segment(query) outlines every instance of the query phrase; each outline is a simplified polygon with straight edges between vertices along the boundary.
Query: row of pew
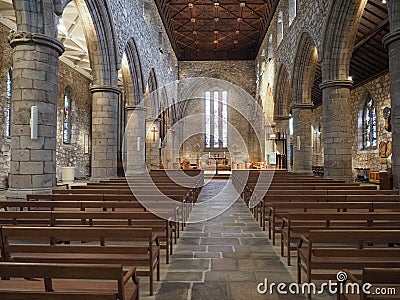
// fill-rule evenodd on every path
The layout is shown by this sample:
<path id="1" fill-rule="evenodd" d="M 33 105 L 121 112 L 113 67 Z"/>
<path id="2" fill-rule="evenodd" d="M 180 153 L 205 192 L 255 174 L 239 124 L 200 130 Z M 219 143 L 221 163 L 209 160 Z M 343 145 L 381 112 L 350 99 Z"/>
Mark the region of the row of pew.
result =
<path id="1" fill-rule="evenodd" d="M 161 253 L 165 258 L 166 265 L 170 263 L 174 244 L 177 240 L 196 201 L 204 180 L 204 175 L 201 171 L 190 173 L 177 171 L 171 172 L 160 172 L 132 175 L 128 177 L 87 183 L 81 186 L 73 186 L 69 189 L 54 189 L 51 194 L 38 194 L 28 195 L 26 200 L 12 200 L 0 201 L 0 246 L 1 250 L 0 277 L 7 280 L 0 280 L 0 299 L 139 299 L 139 280 L 141 276 L 149 277 L 149 296 L 154 294 L 154 280 L 160 280 Z M 35 278 L 35 280 L 20 280 L 25 278 Z"/>
<path id="2" fill-rule="evenodd" d="M 397 288 L 397 296 L 385 295 L 381 298 L 360 292 L 359 296 L 344 293 L 339 295 L 337 299 L 398 299 L 400 291 L 400 236 L 400 196 L 398 190 L 378 190 L 377 186 L 356 184 L 306 175 L 294 174 L 282 171 L 275 172 L 267 171 L 241 171 L 233 172 L 233 183 L 253 213 L 255 218 L 263 229 L 268 231 L 268 236 L 274 245 L 279 241 L 281 249 L 281 256 L 286 258 L 286 264 L 291 265 L 291 258 L 296 252 L 297 262 L 297 280 L 299 284 L 319 283 L 329 280 L 336 280 L 337 272 L 345 272 L 348 281 L 359 283 L 368 282 L 375 288 L 384 286 Z"/>

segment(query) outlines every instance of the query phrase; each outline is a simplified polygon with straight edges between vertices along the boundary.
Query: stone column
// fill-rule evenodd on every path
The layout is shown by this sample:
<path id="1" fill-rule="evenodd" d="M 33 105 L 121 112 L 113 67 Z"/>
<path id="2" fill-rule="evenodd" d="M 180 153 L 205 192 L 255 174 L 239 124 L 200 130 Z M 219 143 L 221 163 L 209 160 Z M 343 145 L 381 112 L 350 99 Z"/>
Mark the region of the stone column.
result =
<path id="1" fill-rule="evenodd" d="M 293 129 L 293 172 L 298 173 L 312 173 L 312 144 L 311 121 L 312 114 L 311 110 L 313 107 L 312 103 L 306 104 L 301 103 L 292 105 Z"/>
<path id="2" fill-rule="evenodd" d="M 118 176 L 117 175 L 117 139 L 118 129 L 117 125 L 118 115 L 118 97 L 121 92 L 118 87 L 94 85 L 90 88 L 92 95 L 92 172 L 91 176 L 92 180 L 106 179 Z"/>
<path id="3" fill-rule="evenodd" d="M 350 182 L 354 181 L 352 169 L 352 144 L 353 140 L 352 131 L 352 121 L 350 95 L 350 89 L 354 83 L 350 80 L 334 80 L 325 82 L 320 85 L 323 93 L 323 123 L 324 145 L 324 169 L 325 177 L 334 179 L 343 180 Z"/>
<path id="4" fill-rule="evenodd" d="M 157 118 L 158 119 L 150 119 L 146 120 L 146 160 L 147 168 L 150 169 L 159 168 L 160 158 L 160 137 L 161 119 Z"/>
<path id="5" fill-rule="evenodd" d="M 395 189 L 400 188 L 400 71 L 400 6 L 398 1 L 389 1 L 388 5 L 391 22 L 391 32 L 383 38 L 384 46 L 388 48 L 389 56 L 389 65 L 391 88 L 391 113 L 392 135 L 393 149 L 392 158 L 392 162 L 393 184 Z"/>
<path id="6" fill-rule="evenodd" d="M 62 43 L 55 39 L 41 34 L 25 32 L 12 32 L 9 38 L 10 46 L 14 48 L 13 57 L 13 82 L 12 91 L 11 160 L 8 197 L 13 198 L 24 198 L 28 194 L 39 192 L 49 192 L 56 184 L 56 160 L 55 156 L 56 148 L 57 104 L 58 96 L 58 72 L 59 56 L 65 51 Z M 37 138 L 32 137 L 30 123 L 31 109 L 35 105 L 38 109 L 38 134 Z"/>
<path id="7" fill-rule="evenodd" d="M 127 174 L 141 173 L 146 171 L 145 150 L 146 128 L 146 122 L 145 118 L 146 112 L 146 108 L 139 106 L 135 106 L 133 107 L 127 107 L 127 126 L 125 134 L 126 158 L 126 164 L 125 173 Z"/>

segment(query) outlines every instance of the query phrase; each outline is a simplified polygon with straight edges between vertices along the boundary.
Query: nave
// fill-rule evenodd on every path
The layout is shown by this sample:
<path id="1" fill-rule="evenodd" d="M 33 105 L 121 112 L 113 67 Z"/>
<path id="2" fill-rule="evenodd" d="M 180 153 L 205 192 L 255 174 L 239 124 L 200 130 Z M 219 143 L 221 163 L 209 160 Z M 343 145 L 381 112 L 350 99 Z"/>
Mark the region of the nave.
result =
<path id="1" fill-rule="evenodd" d="M 211 299 L 266 299 L 257 293 L 257 285 L 266 278 L 275 282 L 290 282 L 294 280 L 281 261 L 264 233 L 256 222 L 241 198 L 229 181 L 225 180 L 212 180 L 204 187 L 199 195 L 198 202 L 206 201 L 217 195 L 224 186 L 229 186 L 223 195 L 218 196 L 217 203 L 212 203 L 210 209 L 206 211 L 197 211 L 196 206 L 193 210 L 189 223 L 193 215 L 208 215 L 213 206 L 222 207 L 224 202 L 229 203 L 234 199 L 234 204 L 219 216 L 201 223 L 188 224 L 183 233 L 181 238 L 176 246 L 173 261 L 166 274 L 156 298 L 161 300 L 168 299 Z"/>

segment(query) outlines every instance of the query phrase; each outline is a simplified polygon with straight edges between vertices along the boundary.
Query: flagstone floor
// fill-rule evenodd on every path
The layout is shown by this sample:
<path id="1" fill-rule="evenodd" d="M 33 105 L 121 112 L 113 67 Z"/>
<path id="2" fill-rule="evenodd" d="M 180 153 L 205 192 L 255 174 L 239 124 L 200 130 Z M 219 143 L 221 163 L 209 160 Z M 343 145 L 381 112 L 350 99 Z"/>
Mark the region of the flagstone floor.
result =
<path id="1" fill-rule="evenodd" d="M 266 235 L 260 228 L 230 182 L 226 180 L 212 180 L 203 189 L 199 197 L 199 203 L 205 203 L 195 207 L 188 222 L 212 217 L 212 211 L 219 213 L 226 207 L 230 206 L 225 212 L 213 218 L 197 223 L 188 224 L 174 249 L 172 262 L 162 273 L 162 281 L 156 286 L 160 288 L 154 297 L 147 297 L 147 286 L 142 287 L 142 299 L 171 300 L 226 300 L 289 299 L 303 299 L 304 297 L 296 295 L 277 295 L 275 291 L 273 295 L 262 295 L 257 292 L 257 286 L 267 278 L 269 283 L 290 283 L 295 282 L 295 268 L 287 269 L 278 254 L 279 249 L 271 244 Z M 312 298 L 315 299 L 335 299 L 335 297 L 326 295 Z M 216 196 L 214 200 L 208 200 Z"/>

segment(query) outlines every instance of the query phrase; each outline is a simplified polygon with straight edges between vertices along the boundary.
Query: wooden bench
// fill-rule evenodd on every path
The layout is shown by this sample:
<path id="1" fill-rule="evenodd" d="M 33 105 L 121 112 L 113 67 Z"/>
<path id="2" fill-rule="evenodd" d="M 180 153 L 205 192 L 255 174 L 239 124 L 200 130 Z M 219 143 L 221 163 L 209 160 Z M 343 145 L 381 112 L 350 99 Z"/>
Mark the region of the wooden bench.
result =
<path id="1" fill-rule="evenodd" d="M 271 218 L 269 209 L 270 209 L 272 203 L 287 202 L 351 202 L 395 202 L 393 203 L 400 202 L 400 195 L 355 195 L 351 194 L 351 195 L 344 194 L 340 195 L 273 195 L 269 194 L 263 198 L 261 214 L 261 223 L 264 231 L 266 228 L 266 224 L 268 221 L 270 225 L 270 218 Z M 271 238 L 271 231 L 275 230 L 273 226 L 270 226 L 269 229 L 269 238 Z M 279 223 L 275 220 L 274 224 L 279 225 Z"/>
<path id="2" fill-rule="evenodd" d="M 161 248 L 165 249 L 166 253 L 166 263 L 169 264 L 170 253 L 172 255 L 173 231 L 172 223 L 167 220 L 162 219 L 150 213 L 146 212 L 96 212 L 62 211 L 43 212 L 39 211 L 0 211 L 0 226 L 14 225 L 15 226 L 96 226 L 119 227 L 142 228 L 151 228 L 158 236 L 161 242 Z"/>
<path id="3" fill-rule="evenodd" d="M 143 212 L 147 210 L 141 203 L 132 201 L 66 201 L 28 201 L 20 200 L 16 201 L 6 200 L 0 200 L 0 208 L 4 209 L 4 211 L 57 211 L 61 210 L 64 211 L 84 211 L 97 212 L 101 211 L 124 212 Z M 179 224 L 172 221 L 170 223 L 175 244 L 177 243 L 177 239 L 180 235 Z"/>
<path id="4" fill-rule="evenodd" d="M 324 229 L 386 229 L 395 230 L 400 228 L 400 212 L 389 213 L 387 212 L 331 212 L 322 212 L 322 209 L 316 212 L 309 211 L 305 213 L 288 213 L 283 219 L 283 224 L 281 230 L 281 256 L 284 257 L 285 246 L 287 250 L 287 262 L 290 266 L 291 250 L 297 250 L 297 245 L 301 236 L 307 237 L 309 230 Z M 344 209 L 357 209 L 357 206 L 348 206 Z M 296 244 L 296 247 L 292 247 L 292 244 Z"/>
<path id="5" fill-rule="evenodd" d="M 361 276 L 353 274 L 350 270 L 343 270 L 347 275 L 347 280 L 346 284 L 350 282 L 358 284 L 359 289 L 359 293 L 354 293 L 352 289 L 340 295 L 339 300 L 367 300 L 390 299 L 399 299 L 400 291 L 400 268 L 364 268 L 362 272 Z M 366 294 L 362 289 L 365 284 L 371 285 Z M 378 287 L 381 290 L 377 290 Z"/>
<path id="6" fill-rule="evenodd" d="M 68 299 L 79 300 L 139 300 L 138 280 L 136 276 L 136 268 L 131 266 L 125 274 L 121 265 L 77 264 L 33 263 L 20 263 L 0 262 L 0 277 L 4 280 L 0 280 L 0 299 L 7 300 L 16 300 L 33 299 L 40 300 L 64 300 Z M 23 280 L 26 278 L 37 278 L 34 280 Z"/>
<path id="7" fill-rule="evenodd" d="M 104 194 L 93 194 L 93 190 L 91 194 L 74 194 L 76 193 L 68 194 L 63 193 L 59 194 L 39 194 L 27 195 L 27 200 L 32 201 L 41 201 L 45 200 L 50 201 L 111 201 L 128 201 L 140 203 L 144 209 L 149 210 L 152 208 L 156 210 L 172 216 L 176 222 L 182 222 L 182 228 L 187 219 L 191 208 L 183 202 L 176 201 L 172 198 L 163 196 L 144 195 L 140 196 L 140 202 L 134 195 Z M 184 201 L 182 197 L 178 196 L 176 199 Z"/>
<path id="8" fill-rule="evenodd" d="M 154 272 L 156 269 L 157 276 L 157 280 L 160 280 L 160 250 L 158 236 L 153 233 L 151 229 L 114 228 L 100 227 L 23 227 L 14 227 L 4 226 L 1 228 L 2 242 L 2 247 L 5 261 L 16 262 L 57 263 L 120 264 L 127 267 L 136 266 L 140 266 L 145 267 L 145 270 L 137 272 L 139 276 L 148 276 L 150 279 L 150 295 L 153 295 Z M 69 241 L 69 243 L 56 243 L 59 241 Z"/>
<path id="9" fill-rule="evenodd" d="M 172 226 L 169 220 L 162 219 L 148 212 L 75 212 L 57 211 L 52 213 L 51 218 L 51 226 L 87 226 L 94 227 L 92 226 L 121 227 L 129 227 L 134 229 L 139 228 L 151 228 L 153 233 L 157 234 L 159 239 L 161 242 L 161 248 L 166 250 L 166 263 L 169 264 L 170 258 L 170 254 L 172 254 Z"/>
<path id="10" fill-rule="evenodd" d="M 333 279 L 336 273 L 343 269 L 357 270 L 360 272 L 363 268 L 372 267 L 384 268 L 393 267 L 400 267 L 400 247 L 388 247 L 388 244 L 400 242 L 400 230 L 376 230 L 370 229 L 368 230 L 310 230 L 308 237 L 301 237 L 297 253 L 297 277 L 298 283 L 302 283 L 302 272 L 306 273 L 306 282 L 309 283 L 315 280 L 323 279 L 321 280 Z"/>

